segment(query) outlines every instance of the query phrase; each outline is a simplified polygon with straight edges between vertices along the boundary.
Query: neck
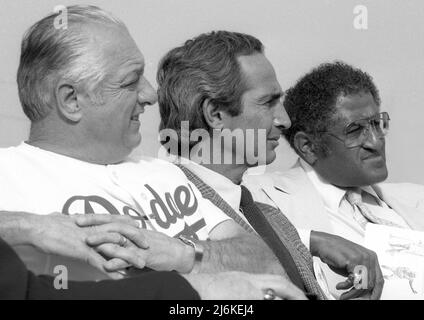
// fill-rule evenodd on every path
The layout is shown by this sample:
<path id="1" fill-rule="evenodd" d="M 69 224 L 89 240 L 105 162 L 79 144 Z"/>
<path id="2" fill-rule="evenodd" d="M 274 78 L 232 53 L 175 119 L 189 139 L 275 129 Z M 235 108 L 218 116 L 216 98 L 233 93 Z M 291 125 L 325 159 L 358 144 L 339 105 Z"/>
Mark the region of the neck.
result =
<path id="1" fill-rule="evenodd" d="M 223 165 L 217 164 L 202 164 L 203 166 L 224 176 L 229 179 L 234 183 L 238 185 L 241 184 L 243 175 L 247 168 L 247 166 L 222 164 Z"/>
<path id="2" fill-rule="evenodd" d="M 110 154 L 115 154 L 109 152 L 103 148 L 99 148 L 96 143 L 92 143 L 83 137 L 80 136 L 77 132 L 68 130 L 64 128 L 57 130 L 46 124 L 31 124 L 30 135 L 26 143 L 32 146 L 48 151 L 89 163 L 104 165 L 121 162 L 121 159 L 110 158 Z"/>
<path id="3" fill-rule="evenodd" d="M 220 152 L 221 156 L 219 160 L 222 163 L 214 163 L 214 152 L 213 148 L 214 144 L 209 140 L 203 140 L 197 144 L 192 148 L 190 153 L 193 155 L 198 155 L 200 150 L 204 151 L 210 149 L 209 154 L 206 152 L 200 152 L 204 158 L 197 156 L 195 160 L 192 156 L 190 160 L 198 163 L 211 170 L 224 176 L 230 180 L 237 185 L 241 183 L 243 175 L 248 168 L 248 167 L 245 163 L 241 164 L 237 164 L 236 158 L 234 154 L 226 149 L 223 145 L 217 144 L 221 147 Z M 231 159 L 231 163 L 224 163 L 226 159 Z"/>

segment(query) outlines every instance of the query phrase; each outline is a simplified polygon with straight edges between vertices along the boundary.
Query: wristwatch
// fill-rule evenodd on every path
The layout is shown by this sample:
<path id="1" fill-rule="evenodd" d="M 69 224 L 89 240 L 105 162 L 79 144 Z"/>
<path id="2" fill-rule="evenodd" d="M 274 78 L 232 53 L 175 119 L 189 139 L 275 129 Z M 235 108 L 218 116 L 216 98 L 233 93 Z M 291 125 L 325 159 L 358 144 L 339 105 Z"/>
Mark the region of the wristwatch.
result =
<path id="1" fill-rule="evenodd" d="M 196 269 L 196 265 L 199 265 L 201 262 L 203 258 L 204 253 L 204 249 L 202 245 L 200 243 L 196 243 L 192 240 L 182 235 L 180 235 L 178 239 L 182 241 L 183 243 L 192 247 L 193 247 L 195 252 L 194 257 L 194 262 L 192 271 L 194 271 Z"/>

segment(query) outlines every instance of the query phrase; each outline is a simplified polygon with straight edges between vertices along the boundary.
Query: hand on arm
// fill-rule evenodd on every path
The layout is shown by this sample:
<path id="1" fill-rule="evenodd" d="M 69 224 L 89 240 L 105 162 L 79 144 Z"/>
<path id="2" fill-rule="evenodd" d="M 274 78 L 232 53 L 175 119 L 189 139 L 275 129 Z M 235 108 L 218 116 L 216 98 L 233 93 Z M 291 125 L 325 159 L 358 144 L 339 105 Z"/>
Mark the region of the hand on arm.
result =
<path id="1" fill-rule="evenodd" d="M 81 228 L 76 225 L 74 217 L 61 214 L 39 215 L 21 212 L 0 212 L 0 236 L 12 246 L 25 245 L 32 246 L 45 253 L 68 257 L 84 261 L 115 279 L 119 279 L 123 277 L 120 273 L 114 272 L 108 272 L 105 268 L 107 260 L 92 248 L 85 243 L 88 236 L 97 232 L 96 228 Z M 121 264 L 126 263 L 121 260 Z"/>
<path id="2" fill-rule="evenodd" d="M 354 272 L 356 267 L 363 266 L 367 272 L 367 276 L 362 279 L 367 279 L 367 283 L 360 284 L 356 289 L 351 278 L 339 284 L 335 287 L 339 290 L 350 290 L 342 294 L 340 298 L 343 300 L 361 297 L 367 297 L 373 300 L 380 298 L 384 285 L 384 281 L 378 261 L 377 255 L 372 251 L 352 242 L 338 236 L 321 232 L 311 231 L 310 246 L 311 254 L 318 257 L 331 268 L 334 272 L 347 277 Z"/>
<path id="3" fill-rule="evenodd" d="M 112 225 L 111 223 L 114 217 L 106 215 L 86 215 L 77 217 L 77 224 L 82 227 L 92 226 L 109 225 L 107 232 L 97 234 L 87 238 L 87 243 L 103 254 L 113 259 L 106 264 L 106 269 L 110 271 L 121 269 L 123 267 L 114 263 L 114 258 L 119 258 L 138 268 L 148 267 L 158 271 L 168 271 L 173 270 L 183 273 L 188 273 L 194 270 L 197 273 L 212 273 L 235 270 L 247 272 L 286 275 L 284 270 L 268 247 L 255 235 L 247 234 L 244 230 L 235 228 L 231 221 L 238 227 L 234 222 L 229 220 L 219 225 L 213 230 L 214 234 L 212 238 L 221 240 L 197 242 L 204 248 L 204 255 L 201 263 L 194 268 L 194 249 L 178 239 L 169 237 L 161 233 L 152 231 L 137 229 L 131 222 Z M 140 249 L 140 241 L 147 244 L 148 248 Z M 121 236 L 126 237 L 129 241 L 122 245 Z M 227 237 L 231 232 L 232 238 L 224 238 L 224 233 Z M 228 229 L 233 229 L 229 234 Z"/>

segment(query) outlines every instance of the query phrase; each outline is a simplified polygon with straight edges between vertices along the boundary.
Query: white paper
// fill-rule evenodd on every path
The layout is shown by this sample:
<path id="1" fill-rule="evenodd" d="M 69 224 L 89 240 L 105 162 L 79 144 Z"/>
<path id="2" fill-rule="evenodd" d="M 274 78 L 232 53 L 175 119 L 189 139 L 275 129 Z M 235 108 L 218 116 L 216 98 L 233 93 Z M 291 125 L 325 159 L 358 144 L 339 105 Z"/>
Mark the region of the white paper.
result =
<path id="1" fill-rule="evenodd" d="M 366 227 L 365 240 L 365 246 L 377 253 L 379 261 L 385 281 L 384 287 L 381 299 L 385 300 L 390 299 L 402 300 L 400 299 L 424 300 L 424 232 L 415 231 L 373 224 L 369 223 Z"/>

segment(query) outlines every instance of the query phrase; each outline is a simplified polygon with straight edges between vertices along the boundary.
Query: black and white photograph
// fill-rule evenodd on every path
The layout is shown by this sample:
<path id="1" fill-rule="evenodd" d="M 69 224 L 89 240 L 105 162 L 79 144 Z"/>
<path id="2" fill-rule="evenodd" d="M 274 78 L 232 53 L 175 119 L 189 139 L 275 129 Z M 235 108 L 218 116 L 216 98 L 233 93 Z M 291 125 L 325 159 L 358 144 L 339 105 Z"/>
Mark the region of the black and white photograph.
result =
<path id="1" fill-rule="evenodd" d="M 276 308 L 280 305 L 266 300 L 424 300 L 424 11 L 423 0 L 214 0 L 61 0 L 0 0 L 0 236 L 0 300 L 166 300 L 159 313 L 166 318 L 218 317 L 251 318 L 265 314 L 269 306 Z"/>

